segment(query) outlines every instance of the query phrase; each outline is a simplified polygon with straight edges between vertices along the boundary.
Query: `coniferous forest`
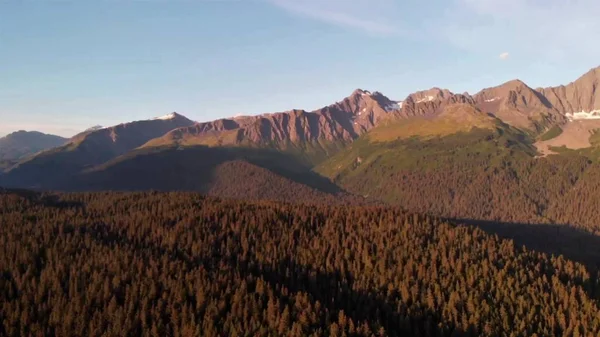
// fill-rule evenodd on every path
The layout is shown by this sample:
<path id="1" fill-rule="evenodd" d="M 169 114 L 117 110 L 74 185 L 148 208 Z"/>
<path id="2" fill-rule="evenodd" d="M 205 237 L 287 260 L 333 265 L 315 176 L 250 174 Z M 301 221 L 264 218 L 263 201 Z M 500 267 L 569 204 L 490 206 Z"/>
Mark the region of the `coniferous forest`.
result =
<path id="1" fill-rule="evenodd" d="M 579 263 L 525 248 L 472 227 L 428 216 L 409 214 L 395 207 L 306 205 L 255 201 L 229 201 L 187 193 L 117 193 L 43 194 L 19 191 L 4 191 L 0 196 L 0 336 L 427 336 L 598 336 L 600 332 L 600 280 L 594 272 Z"/>

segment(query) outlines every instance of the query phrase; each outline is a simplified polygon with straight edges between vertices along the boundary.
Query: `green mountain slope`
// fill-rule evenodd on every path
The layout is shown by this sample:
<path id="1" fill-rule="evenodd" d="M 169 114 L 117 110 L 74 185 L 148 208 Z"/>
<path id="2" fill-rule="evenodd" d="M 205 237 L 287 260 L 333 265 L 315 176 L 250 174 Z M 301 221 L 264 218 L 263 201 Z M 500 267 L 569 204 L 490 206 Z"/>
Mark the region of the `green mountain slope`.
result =
<path id="1" fill-rule="evenodd" d="M 576 225 L 600 233 L 600 219 L 595 214 L 600 194 L 597 189 L 599 165 L 582 151 L 544 157 L 538 157 L 532 141 L 526 134 L 505 125 L 498 124 L 496 130 L 480 129 L 435 137 L 415 137 L 382 142 L 373 140 L 367 135 L 354 143 L 346 150 L 317 167 L 315 171 L 329 178 L 348 191 L 403 207 L 410 211 L 434 214 L 452 218 L 490 220 L 508 222 L 543 223 L 563 223 Z"/>

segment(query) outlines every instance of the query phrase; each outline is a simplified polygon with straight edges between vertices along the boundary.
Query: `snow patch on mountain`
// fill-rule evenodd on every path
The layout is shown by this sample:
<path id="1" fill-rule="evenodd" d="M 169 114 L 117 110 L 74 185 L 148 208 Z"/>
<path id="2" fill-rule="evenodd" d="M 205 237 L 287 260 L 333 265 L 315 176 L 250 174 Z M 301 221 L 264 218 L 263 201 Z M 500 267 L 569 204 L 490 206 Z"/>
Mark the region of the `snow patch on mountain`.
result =
<path id="1" fill-rule="evenodd" d="M 394 102 L 390 104 L 385 107 L 385 110 L 389 112 L 394 111 L 400 110 L 402 108 L 403 102 L 404 101 L 397 101 L 399 102 Z"/>
<path id="2" fill-rule="evenodd" d="M 172 113 L 159 117 L 154 118 L 154 120 L 171 120 L 175 118 L 176 118 L 177 114 L 175 113 Z"/>
<path id="3" fill-rule="evenodd" d="M 417 101 L 416 103 L 429 102 L 433 101 L 435 98 L 435 96 L 433 96 L 429 95 L 422 99 Z"/>
<path id="4" fill-rule="evenodd" d="M 566 117 L 571 121 L 576 120 L 595 120 L 600 119 L 600 110 L 593 110 L 589 112 L 584 111 L 571 113 L 566 113 Z"/>

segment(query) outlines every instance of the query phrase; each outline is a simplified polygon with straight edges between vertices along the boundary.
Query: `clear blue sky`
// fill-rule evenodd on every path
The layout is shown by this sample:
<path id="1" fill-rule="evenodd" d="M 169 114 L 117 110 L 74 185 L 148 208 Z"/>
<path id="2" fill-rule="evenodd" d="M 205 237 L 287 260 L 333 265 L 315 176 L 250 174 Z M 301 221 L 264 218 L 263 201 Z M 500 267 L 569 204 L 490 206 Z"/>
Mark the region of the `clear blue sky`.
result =
<path id="1" fill-rule="evenodd" d="M 300 108 L 310 110 L 338 101 L 358 88 L 381 91 L 392 99 L 402 99 L 411 92 L 436 86 L 459 92 L 474 92 L 518 77 L 534 87 L 566 84 L 591 68 L 600 65 L 600 46 L 597 42 L 599 0 L 525 0 L 439 0 L 433 1 L 401 0 L 153 0 L 139 1 L 123 0 L 41 1 L 0 0 L 0 135 L 20 129 L 35 130 L 68 136 L 96 124 L 105 125 L 150 118 L 176 111 L 200 122 L 238 114 L 254 114 Z"/>

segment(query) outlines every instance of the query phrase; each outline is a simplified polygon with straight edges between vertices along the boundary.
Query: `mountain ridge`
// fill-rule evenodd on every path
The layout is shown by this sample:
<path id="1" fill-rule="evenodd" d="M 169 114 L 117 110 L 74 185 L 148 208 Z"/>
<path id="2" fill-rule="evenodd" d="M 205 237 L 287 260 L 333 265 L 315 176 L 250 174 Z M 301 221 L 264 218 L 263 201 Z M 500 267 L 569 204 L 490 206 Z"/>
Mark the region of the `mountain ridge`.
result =
<path id="1" fill-rule="evenodd" d="M 309 111 L 296 109 L 283 112 L 271 113 L 252 116 L 225 118 L 210 122 L 199 123 L 185 128 L 174 130 L 167 134 L 161 139 L 154 140 L 143 146 L 186 145 L 212 145 L 229 146 L 234 145 L 267 146 L 282 150 L 289 146 L 303 145 L 307 143 L 314 145 L 321 146 L 328 142 L 350 142 L 369 130 L 396 111 L 400 109 L 400 105 L 378 92 L 371 92 L 360 89 L 356 89 L 351 95 L 338 102 L 317 110 Z"/>
<path id="2" fill-rule="evenodd" d="M 22 158 L 50 148 L 64 144 L 68 139 L 59 136 L 47 134 L 35 131 L 27 131 L 21 130 L 9 134 L 1 138 L 0 139 L 0 160 L 18 160 Z"/>
<path id="3" fill-rule="evenodd" d="M 495 87 L 485 88 L 472 95 L 467 93 L 456 94 L 447 89 L 435 87 L 410 94 L 402 101 L 393 101 L 381 93 L 358 89 L 354 90 L 351 95 L 335 103 L 317 110 L 309 111 L 295 109 L 283 112 L 250 116 L 225 118 L 210 122 L 205 122 L 186 130 L 177 130 L 178 136 L 171 140 L 165 139 L 146 145 L 151 146 L 158 144 L 177 143 L 174 139 L 201 138 L 189 142 L 195 144 L 229 146 L 251 144 L 257 146 L 289 140 L 293 143 L 304 140 L 313 141 L 335 141 L 350 142 L 388 119 L 403 119 L 440 113 L 445 106 L 459 103 L 473 105 L 484 112 L 492 114 L 510 125 L 537 133 L 542 132 L 554 125 L 561 125 L 568 122 L 571 114 L 583 111 L 600 111 L 600 98 L 596 98 L 596 87 L 599 81 L 600 67 L 591 70 L 566 86 L 551 87 L 544 89 L 533 89 L 519 79 L 512 80 Z M 311 121 L 310 114 L 318 114 L 317 121 Z M 585 100 L 593 102 L 586 105 L 579 103 Z M 209 140 L 201 139 L 205 131 Z M 570 99 L 578 101 L 566 105 Z M 311 123 L 317 123 L 318 127 L 314 127 Z M 324 118 L 323 124 L 317 122 Z M 282 145 L 274 147 L 281 149 Z M 568 94 L 574 92 L 579 94 Z"/>
<path id="4" fill-rule="evenodd" d="M 507 132 L 512 128 L 522 131 L 523 135 L 509 141 L 519 141 L 528 136 L 527 147 L 547 130 L 557 126 L 565 130 L 559 140 L 569 139 L 572 128 L 563 127 L 573 120 L 583 119 L 571 109 L 600 109 L 600 102 L 596 89 L 599 82 L 600 68 L 595 68 L 566 86 L 536 90 L 519 80 L 512 80 L 495 87 L 486 88 L 473 95 L 467 93 L 459 94 L 437 87 L 412 93 L 401 101 L 394 101 L 379 92 L 357 89 L 341 100 L 316 110 L 310 111 L 296 109 L 287 111 L 250 116 L 239 116 L 198 123 L 174 112 L 154 119 L 120 124 L 115 126 L 86 131 L 72 138 L 66 145 L 40 153 L 16 164 L 4 172 L 2 182 L 10 186 L 47 188 L 51 187 L 60 188 L 70 177 L 86 172 L 127 154 L 134 154 L 127 159 L 134 160 L 138 149 L 159 149 L 167 148 L 184 150 L 189 147 L 238 148 L 243 151 L 253 149 L 266 155 L 272 151 L 284 153 L 298 160 L 301 170 L 309 170 L 332 158 L 335 154 L 351 146 L 357 140 L 367 136 L 373 141 L 388 142 L 415 137 L 422 140 L 469 132 L 478 129 Z M 594 131 L 593 125 L 583 129 Z"/>
<path id="5" fill-rule="evenodd" d="M 158 137 L 173 129 L 193 124 L 194 122 L 176 113 L 172 119 L 158 119 L 138 121 L 120 124 L 115 126 L 83 132 L 73 137 L 64 145 L 44 151 L 17 163 L 6 171 L 2 178 L 7 179 L 13 184 L 31 187 L 59 186 L 70 179 L 71 175 L 76 174 L 87 167 L 98 165 L 128 152 L 142 145 L 151 139 Z"/>

